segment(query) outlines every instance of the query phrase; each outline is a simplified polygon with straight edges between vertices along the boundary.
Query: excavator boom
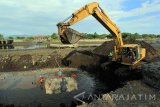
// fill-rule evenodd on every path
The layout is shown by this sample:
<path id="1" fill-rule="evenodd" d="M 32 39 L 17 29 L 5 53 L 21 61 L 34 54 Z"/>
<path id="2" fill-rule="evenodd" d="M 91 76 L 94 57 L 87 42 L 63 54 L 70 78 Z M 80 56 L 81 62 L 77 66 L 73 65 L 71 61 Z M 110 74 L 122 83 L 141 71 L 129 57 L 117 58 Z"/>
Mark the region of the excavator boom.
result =
<path id="1" fill-rule="evenodd" d="M 57 24 L 58 28 L 58 34 L 60 35 L 61 39 L 65 39 L 61 41 L 63 41 L 66 40 L 67 42 L 66 38 L 66 34 L 64 34 L 66 29 L 70 26 L 78 22 L 91 15 L 97 19 L 111 34 L 115 36 L 116 43 L 118 43 L 117 46 L 119 45 L 123 45 L 122 37 L 121 33 L 119 29 L 116 25 L 117 24 L 113 23 L 103 10 L 100 8 L 98 3 L 97 2 L 93 2 L 93 3 L 88 4 L 81 8 L 77 11 L 75 13 L 74 12 L 70 18 L 69 16 L 69 20 L 68 22 L 64 22 L 66 21 Z"/>

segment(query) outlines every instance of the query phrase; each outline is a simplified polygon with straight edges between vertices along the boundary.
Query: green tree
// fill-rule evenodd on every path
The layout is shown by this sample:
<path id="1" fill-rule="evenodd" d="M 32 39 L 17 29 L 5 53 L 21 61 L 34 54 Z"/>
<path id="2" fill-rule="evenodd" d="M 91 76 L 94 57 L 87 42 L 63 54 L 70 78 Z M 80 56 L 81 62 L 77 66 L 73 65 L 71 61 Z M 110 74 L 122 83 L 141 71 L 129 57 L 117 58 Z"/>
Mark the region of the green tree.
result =
<path id="1" fill-rule="evenodd" d="M 27 37 L 27 39 L 32 40 L 35 38 L 31 36 L 29 37 Z"/>
<path id="2" fill-rule="evenodd" d="M 0 35 L 0 39 L 4 39 L 3 35 L 1 33 Z"/>
<path id="3" fill-rule="evenodd" d="M 108 34 L 107 37 L 107 38 L 111 38 L 110 39 L 114 37 L 112 34 Z"/>
<path id="4" fill-rule="evenodd" d="M 11 36 L 7 38 L 13 40 L 15 38 Z"/>
<path id="5" fill-rule="evenodd" d="M 25 37 L 17 36 L 16 39 L 25 39 Z"/>
<path id="6" fill-rule="evenodd" d="M 94 34 L 86 34 L 88 35 L 84 36 L 84 38 L 89 39 L 94 39 L 95 38 Z"/>
<path id="7" fill-rule="evenodd" d="M 55 33 L 54 32 L 51 36 L 52 39 L 57 39 L 58 37 L 59 36 Z"/>
<path id="8" fill-rule="evenodd" d="M 156 38 L 160 38 L 160 34 L 156 36 L 158 37 Z"/>
<path id="9" fill-rule="evenodd" d="M 99 37 L 99 35 L 95 32 L 93 35 L 93 37 L 94 39 Z"/>
<path id="10" fill-rule="evenodd" d="M 122 38 L 126 39 L 131 37 L 132 35 L 133 34 L 129 33 L 124 32 L 123 34 L 122 32 Z"/>
<path id="11" fill-rule="evenodd" d="M 107 38 L 107 34 L 102 34 L 97 38 L 102 39 L 103 39 Z"/>

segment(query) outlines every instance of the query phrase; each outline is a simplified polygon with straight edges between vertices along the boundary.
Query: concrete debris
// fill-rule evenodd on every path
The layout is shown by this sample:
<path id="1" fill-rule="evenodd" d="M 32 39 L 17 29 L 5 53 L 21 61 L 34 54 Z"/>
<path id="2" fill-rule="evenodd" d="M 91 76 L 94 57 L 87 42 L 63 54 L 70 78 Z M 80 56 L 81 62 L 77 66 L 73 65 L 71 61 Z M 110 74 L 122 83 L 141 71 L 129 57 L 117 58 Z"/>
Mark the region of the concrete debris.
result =
<path id="1" fill-rule="evenodd" d="M 46 94 L 56 94 L 64 92 L 70 92 L 76 90 L 77 90 L 77 83 L 75 79 L 70 77 L 65 77 L 63 78 L 52 78 L 54 79 L 50 78 L 47 78 L 45 81 L 44 87 L 45 87 Z"/>

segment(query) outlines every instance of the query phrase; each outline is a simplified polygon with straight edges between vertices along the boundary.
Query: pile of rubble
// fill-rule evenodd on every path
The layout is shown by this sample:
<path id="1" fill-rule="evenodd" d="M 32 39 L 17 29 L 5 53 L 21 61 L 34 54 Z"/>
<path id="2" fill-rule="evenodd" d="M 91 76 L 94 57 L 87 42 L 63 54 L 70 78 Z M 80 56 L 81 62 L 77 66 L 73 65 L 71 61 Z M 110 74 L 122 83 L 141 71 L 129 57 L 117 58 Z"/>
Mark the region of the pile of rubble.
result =
<path id="1" fill-rule="evenodd" d="M 40 85 L 40 88 L 45 89 L 46 94 L 56 94 L 66 92 L 70 92 L 78 89 L 77 86 L 77 80 L 76 82 L 77 75 L 73 73 L 69 76 L 70 75 L 65 75 L 64 71 L 62 72 L 63 71 L 58 71 L 51 75 L 51 74 L 42 75 L 41 74 L 37 80 L 37 82 L 36 82 L 39 87 Z"/>
<path id="2" fill-rule="evenodd" d="M 62 78 L 52 78 L 54 79 L 50 78 L 47 78 L 45 81 L 44 87 L 45 87 L 46 94 L 56 94 L 66 92 L 70 92 L 76 90 L 77 90 L 77 83 L 75 79 L 70 77 L 66 77 L 64 78 L 60 79 Z"/>

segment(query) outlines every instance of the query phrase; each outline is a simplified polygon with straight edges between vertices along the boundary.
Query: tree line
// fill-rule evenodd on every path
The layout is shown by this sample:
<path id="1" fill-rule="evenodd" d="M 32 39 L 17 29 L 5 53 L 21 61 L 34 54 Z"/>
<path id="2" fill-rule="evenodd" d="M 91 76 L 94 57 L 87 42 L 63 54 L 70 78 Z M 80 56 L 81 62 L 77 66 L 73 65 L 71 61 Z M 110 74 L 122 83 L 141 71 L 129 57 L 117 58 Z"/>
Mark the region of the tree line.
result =
<path id="1" fill-rule="evenodd" d="M 127 39 L 143 39 L 141 38 L 145 39 L 160 38 L 160 34 L 145 34 L 131 33 L 122 33 L 122 38 Z M 81 37 L 84 39 L 105 39 L 109 38 L 107 39 L 113 39 L 111 38 L 115 37 L 110 34 L 99 34 L 95 32 L 96 33 L 90 34 L 92 33 L 82 33 L 83 36 Z M 3 39 L 24 39 L 33 40 L 34 38 L 34 36 L 15 36 L 17 35 L 13 36 L 10 36 L 6 38 L 3 38 L 5 37 L 1 34 L 0 33 L 0 37 L 1 41 Z M 59 39 L 59 35 L 56 33 L 52 33 L 54 34 L 48 35 L 45 36 L 47 40 L 48 38 L 55 39 Z"/>
<path id="2" fill-rule="evenodd" d="M 131 33 L 124 33 L 126 32 L 122 33 L 122 38 L 125 39 L 143 39 L 141 38 L 145 39 L 160 38 L 160 34 L 155 35 L 157 34 L 145 34 Z M 92 34 L 86 33 L 82 33 L 83 36 L 81 37 L 84 39 L 108 39 L 106 38 L 110 39 L 114 38 L 112 37 L 115 37 L 110 34 L 97 34 L 96 32 Z M 58 39 L 59 38 L 58 34 L 54 33 L 51 35 L 52 40 L 53 39 Z"/>
<path id="3" fill-rule="evenodd" d="M 141 38 L 145 39 L 160 38 L 160 34 L 156 35 L 157 34 L 145 34 L 131 33 L 122 33 L 122 38 L 125 39 L 143 39 Z M 84 34 L 83 38 L 88 39 L 103 39 L 107 38 L 111 39 L 115 36 L 113 36 L 110 34 L 97 34 L 96 32 L 93 34 Z"/>

